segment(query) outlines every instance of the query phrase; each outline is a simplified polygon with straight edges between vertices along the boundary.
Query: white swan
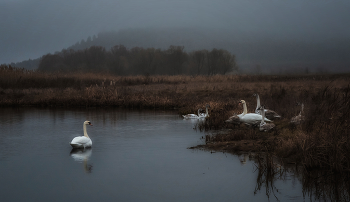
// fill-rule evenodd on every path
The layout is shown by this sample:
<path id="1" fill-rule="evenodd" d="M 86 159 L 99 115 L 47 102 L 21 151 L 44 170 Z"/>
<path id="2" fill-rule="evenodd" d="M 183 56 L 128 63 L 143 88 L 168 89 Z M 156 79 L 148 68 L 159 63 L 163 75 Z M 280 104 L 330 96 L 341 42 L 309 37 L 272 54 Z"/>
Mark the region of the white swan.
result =
<path id="1" fill-rule="evenodd" d="M 236 116 L 238 116 L 240 120 L 240 121 L 248 125 L 255 125 L 259 124 L 260 121 L 261 123 L 262 117 L 262 116 L 258 114 L 254 113 L 247 113 L 247 109 L 246 102 L 243 100 L 242 99 L 239 103 L 239 104 L 243 104 L 243 113 Z M 270 122 L 271 120 L 264 118 L 265 121 L 269 121 Z"/>
<path id="2" fill-rule="evenodd" d="M 199 114 L 201 118 L 205 118 L 209 117 L 208 108 L 210 108 L 210 106 L 208 103 L 206 106 L 206 113 L 201 113 Z"/>
<path id="3" fill-rule="evenodd" d="M 304 108 L 304 104 L 302 102 L 301 104 L 299 103 L 296 104 L 301 105 L 301 110 L 299 114 L 299 115 L 296 116 L 291 119 L 290 123 L 297 125 L 301 124 L 305 119 L 303 115 L 302 114 Z"/>
<path id="4" fill-rule="evenodd" d="M 264 106 L 261 106 L 259 109 L 261 113 L 262 117 L 261 122 L 259 128 L 260 131 L 265 131 L 265 132 L 270 130 L 274 128 L 275 126 L 275 124 L 271 123 L 267 123 L 264 121 L 265 115 L 265 111 Z"/>
<path id="5" fill-rule="evenodd" d="M 281 118 L 282 117 L 275 112 L 275 111 L 267 109 L 264 109 L 266 118 L 270 119 L 272 120 L 277 118 Z M 258 94 L 256 93 L 252 95 L 255 96 L 256 96 L 257 100 L 257 104 L 255 112 L 256 114 L 260 114 L 261 116 L 261 111 L 258 109 L 261 107 L 260 103 L 260 99 Z"/>
<path id="6" fill-rule="evenodd" d="M 84 136 L 80 136 L 76 137 L 71 141 L 70 145 L 74 148 L 83 148 L 90 147 L 92 146 L 92 142 L 87 133 L 86 129 L 86 125 L 92 125 L 90 121 L 85 121 L 83 125 Z"/>
<path id="7" fill-rule="evenodd" d="M 194 114 L 192 114 L 182 115 L 184 119 L 197 119 L 201 118 L 200 111 L 201 110 L 203 109 L 198 109 L 198 113 L 197 111 L 198 115 Z"/>

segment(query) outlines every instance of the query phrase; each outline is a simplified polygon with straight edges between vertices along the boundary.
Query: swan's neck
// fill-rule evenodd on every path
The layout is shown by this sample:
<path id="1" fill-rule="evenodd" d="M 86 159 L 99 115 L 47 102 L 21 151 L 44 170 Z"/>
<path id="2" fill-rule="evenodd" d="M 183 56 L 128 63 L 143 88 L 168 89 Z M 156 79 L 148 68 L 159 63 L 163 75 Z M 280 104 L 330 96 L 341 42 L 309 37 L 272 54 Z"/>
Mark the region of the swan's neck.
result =
<path id="1" fill-rule="evenodd" d="M 265 110 L 264 109 L 260 109 L 262 118 L 261 124 L 264 124 L 265 123 L 264 118 L 265 120 Z"/>
<path id="2" fill-rule="evenodd" d="M 198 116 L 200 116 L 200 109 L 198 109 Z"/>
<path id="3" fill-rule="evenodd" d="M 247 108 L 246 103 L 243 103 L 243 115 L 247 114 Z"/>
<path id="4" fill-rule="evenodd" d="M 84 134 L 85 137 L 89 138 L 88 133 L 87 135 L 86 124 L 83 124 L 83 128 Z"/>
<path id="5" fill-rule="evenodd" d="M 206 107 L 206 115 L 208 115 L 208 107 Z"/>
<path id="6" fill-rule="evenodd" d="M 258 94 L 256 95 L 257 99 L 257 105 L 256 109 L 260 108 L 260 99 Z"/>

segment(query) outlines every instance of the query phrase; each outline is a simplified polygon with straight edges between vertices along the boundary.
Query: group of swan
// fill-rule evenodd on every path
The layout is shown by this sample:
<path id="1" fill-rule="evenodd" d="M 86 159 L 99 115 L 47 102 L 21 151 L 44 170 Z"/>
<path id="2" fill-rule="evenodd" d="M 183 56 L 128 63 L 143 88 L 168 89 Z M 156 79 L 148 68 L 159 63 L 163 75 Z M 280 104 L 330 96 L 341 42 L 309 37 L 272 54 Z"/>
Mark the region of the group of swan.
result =
<path id="1" fill-rule="evenodd" d="M 82 149 L 88 148 L 92 146 L 92 142 L 90 138 L 87 133 L 86 126 L 87 125 L 92 125 L 90 121 L 85 121 L 83 124 L 83 128 L 84 136 L 79 136 L 74 138 L 70 143 L 70 145 L 74 148 L 84 148 Z M 210 106 L 208 103 L 206 106 L 206 113 L 200 113 L 200 110 L 202 109 L 198 109 L 198 115 L 194 114 L 190 114 L 182 116 L 186 119 L 196 119 L 209 117 L 208 110 L 208 109 Z"/>
<path id="2" fill-rule="evenodd" d="M 272 122 L 270 119 L 280 118 L 280 116 L 275 112 L 271 110 L 265 109 L 265 107 L 260 105 L 260 99 L 258 94 L 254 94 L 257 98 L 257 105 L 255 113 L 247 113 L 247 108 L 246 103 L 243 99 L 238 103 L 243 105 L 243 113 L 238 115 L 233 115 L 225 122 L 239 125 L 241 123 L 245 123 L 246 125 L 250 125 L 254 126 L 260 123 L 259 128 L 260 131 L 268 131 L 274 128 L 276 126 L 272 123 L 267 123 L 264 121 Z M 92 125 L 90 121 L 84 121 L 83 128 L 84 136 L 79 136 L 74 138 L 69 144 L 74 148 L 88 148 L 92 146 L 92 142 L 90 138 L 87 133 L 86 125 Z M 198 109 L 198 115 L 192 114 L 183 115 L 184 119 L 197 119 L 209 117 L 208 109 L 210 106 L 208 103 L 206 106 L 206 113 L 200 113 L 201 109 Z M 304 116 L 302 114 L 304 108 L 304 104 L 298 104 L 301 105 L 301 110 L 299 114 L 291 119 L 291 124 L 300 124 L 304 120 Z M 268 118 L 267 113 L 269 116 Z"/>
<path id="3" fill-rule="evenodd" d="M 272 120 L 277 118 L 281 118 L 282 117 L 275 112 L 275 111 L 267 109 L 264 109 L 265 114 L 266 118 L 267 118 Z M 260 99 L 258 94 L 254 93 L 256 94 L 253 94 L 253 96 L 256 96 L 257 100 L 257 104 L 255 112 L 256 113 L 261 115 L 261 110 L 258 109 L 261 107 L 260 103 Z"/>
<path id="4" fill-rule="evenodd" d="M 282 117 L 275 112 L 271 110 L 267 109 L 265 109 L 265 107 L 260 105 L 260 99 L 258 94 L 254 94 L 255 97 L 256 95 L 257 100 L 257 104 L 256 108 L 255 113 L 247 113 L 247 106 L 245 101 L 243 100 L 242 100 L 238 103 L 243 105 L 243 113 L 238 115 L 235 114 L 225 121 L 225 122 L 229 123 L 233 123 L 233 124 L 238 125 L 241 123 L 245 123 L 246 125 L 253 126 L 257 126 L 260 122 L 260 130 L 263 131 L 267 131 L 273 128 L 275 124 L 268 124 L 265 122 L 273 122 L 269 119 L 274 119 Z M 266 129 L 269 128 L 265 125 L 269 125 L 270 129 Z"/>
<path id="5" fill-rule="evenodd" d="M 273 122 L 270 120 L 273 120 L 277 118 L 281 118 L 282 117 L 275 112 L 275 111 L 267 109 L 265 109 L 265 107 L 260 105 L 260 99 L 258 94 L 254 94 L 255 97 L 256 95 L 257 100 L 257 104 L 256 108 L 255 113 L 247 113 L 247 108 L 246 103 L 243 99 L 238 103 L 243 105 L 243 113 L 238 115 L 235 114 L 225 121 L 225 122 L 230 123 L 237 125 L 241 125 L 239 124 L 244 123 L 247 125 L 252 126 L 257 126 L 259 123 L 259 130 L 262 131 L 268 131 L 274 128 L 276 124 L 270 123 L 266 123 L 266 121 L 269 122 Z M 290 123 L 297 125 L 301 123 L 304 119 L 303 115 L 302 114 L 304 106 L 305 105 L 301 104 L 301 110 L 299 114 L 291 119 Z"/>
<path id="6" fill-rule="evenodd" d="M 239 115 L 237 115 L 239 118 L 240 122 L 242 122 L 248 125 L 256 125 L 260 122 L 266 121 L 270 122 L 272 121 L 268 119 L 259 114 L 255 113 L 247 113 L 247 109 L 246 102 L 243 100 L 242 100 L 238 103 L 243 105 L 243 113 Z"/>
<path id="7" fill-rule="evenodd" d="M 199 112 L 203 109 L 198 109 L 198 115 L 196 114 L 192 114 L 182 115 L 184 119 L 198 119 L 205 118 L 209 117 L 208 108 L 210 108 L 210 106 L 208 103 L 206 106 L 206 113 L 201 113 Z"/>

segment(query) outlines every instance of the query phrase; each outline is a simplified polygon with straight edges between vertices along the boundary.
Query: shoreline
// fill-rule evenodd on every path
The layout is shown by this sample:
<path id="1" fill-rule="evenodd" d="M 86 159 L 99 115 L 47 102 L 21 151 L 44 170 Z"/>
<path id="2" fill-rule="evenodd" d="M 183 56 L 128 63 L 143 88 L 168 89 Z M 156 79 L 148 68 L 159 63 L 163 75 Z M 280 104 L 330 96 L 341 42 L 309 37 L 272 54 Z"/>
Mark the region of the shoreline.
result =
<path id="1" fill-rule="evenodd" d="M 81 108 L 108 107 L 119 107 L 131 109 L 144 109 L 177 110 L 179 115 L 197 113 L 197 109 L 210 105 L 209 112 L 210 116 L 203 123 L 197 124 L 194 128 L 204 131 L 227 131 L 227 133 L 219 133 L 206 136 L 206 144 L 196 148 L 229 152 L 242 151 L 269 152 L 281 158 L 291 157 L 309 169 L 327 169 L 337 171 L 350 171 L 350 140 L 350 74 L 330 75 L 306 75 L 272 76 L 268 75 L 254 76 L 243 75 L 189 76 L 138 76 L 118 77 L 88 74 L 81 75 L 75 74 L 70 75 L 48 74 L 37 72 L 9 72 L 0 75 L 0 107 L 61 107 L 66 108 L 77 107 Z M 245 100 L 248 108 L 248 113 L 254 111 L 256 106 L 256 98 L 252 96 L 255 92 L 260 94 L 261 104 L 283 116 L 281 120 L 274 121 L 276 129 L 270 132 L 264 132 L 243 126 L 239 127 L 225 123 L 230 116 L 242 113 L 242 107 L 237 104 L 241 100 Z M 299 125 L 290 124 L 290 119 L 300 113 L 300 107 L 295 105 L 296 102 L 303 102 L 305 121 Z"/>

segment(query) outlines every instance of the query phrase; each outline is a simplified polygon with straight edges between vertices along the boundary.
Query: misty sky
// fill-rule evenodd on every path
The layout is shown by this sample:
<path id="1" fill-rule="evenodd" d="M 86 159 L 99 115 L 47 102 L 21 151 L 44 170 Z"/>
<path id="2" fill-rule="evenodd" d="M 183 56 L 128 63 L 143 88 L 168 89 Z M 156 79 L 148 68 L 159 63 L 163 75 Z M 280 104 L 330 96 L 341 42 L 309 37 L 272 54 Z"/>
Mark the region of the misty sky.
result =
<path id="1" fill-rule="evenodd" d="M 0 64 L 38 58 L 44 54 L 56 52 L 90 36 L 96 35 L 100 32 L 113 30 L 117 31 L 125 28 L 170 27 L 197 27 L 220 30 L 224 32 L 233 33 L 237 31 L 249 34 L 249 36 L 260 35 L 265 35 L 278 39 L 289 39 L 305 41 L 312 40 L 332 40 L 338 38 L 350 39 L 350 0 L 215 0 L 98 0 L 53 0 L 49 1 L 35 0 L 0 0 Z"/>

